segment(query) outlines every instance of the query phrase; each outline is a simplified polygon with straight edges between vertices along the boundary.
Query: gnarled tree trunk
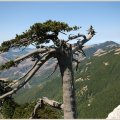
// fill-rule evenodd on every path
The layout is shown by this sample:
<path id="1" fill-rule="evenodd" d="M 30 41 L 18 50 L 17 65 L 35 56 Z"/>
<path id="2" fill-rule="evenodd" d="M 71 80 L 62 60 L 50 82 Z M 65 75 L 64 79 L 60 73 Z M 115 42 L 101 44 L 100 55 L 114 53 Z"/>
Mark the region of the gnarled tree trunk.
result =
<path id="1" fill-rule="evenodd" d="M 75 94 L 74 83 L 74 79 L 72 65 L 72 50 L 70 47 L 70 49 L 65 52 L 67 53 L 62 52 L 64 53 L 59 54 L 57 58 L 58 60 L 59 65 L 62 78 L 63 88 L 63 96 L 64 112 L 64 119 L 75 119 L 76 117 L 76 107 Z"/>

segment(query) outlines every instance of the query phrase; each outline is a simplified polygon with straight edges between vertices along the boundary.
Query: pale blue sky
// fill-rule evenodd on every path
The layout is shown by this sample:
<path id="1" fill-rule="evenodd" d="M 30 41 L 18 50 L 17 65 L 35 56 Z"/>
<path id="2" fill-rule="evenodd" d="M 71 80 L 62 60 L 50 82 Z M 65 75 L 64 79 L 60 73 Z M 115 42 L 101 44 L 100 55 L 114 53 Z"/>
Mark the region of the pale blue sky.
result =
<path id="1" fill-rule="evenodd" d="M 43 22 L 50 19 L 60 21 L 66 22 L 70 25 L 75 25 L 82 26 L 81 32 L 86 33 L 87 28 L 91 25 L 93 25 L 93 26 L 98 33 L 96 35 L 92 40 L 87 43 L 88 44 L 92 44 L 101 43 L 105 41 L 111 40 L 120 43 L 120 2 L 64 2 L 60 1 L 62 2 L 0 2 L 0 42 L 14 38 L 16 34 L 19 34 L 23 32 L 27 29 L 28 29 L 30 25 L 32 25 L 37 22 Z"/>

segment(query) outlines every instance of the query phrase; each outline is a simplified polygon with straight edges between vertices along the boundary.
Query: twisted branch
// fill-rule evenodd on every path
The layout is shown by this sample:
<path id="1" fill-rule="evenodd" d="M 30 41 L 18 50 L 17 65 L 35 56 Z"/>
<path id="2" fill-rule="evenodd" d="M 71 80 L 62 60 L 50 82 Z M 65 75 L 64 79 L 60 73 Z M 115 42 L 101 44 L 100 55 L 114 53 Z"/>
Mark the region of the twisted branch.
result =
<path id="1" fill-rule="evenodd" d="M 17 58 L 15 60 L 11 60 L 0 66 L 0 70 L 8 69 L 13 66 L 15 66 L 21 62 L 23 60 L 37 54 L 42 54 L 48 52 L 52 50 L 55 50 L 53 49 L 43 49 L 45 48 L 42 49 L 40 48 L 32 52 Z"/>
<path id="2" fill-rule="evenodd" d="M 40 60 L 37 60 L 34 65 L 33 65 L 31 69 L 28 70 L 26 74 L 18 79 L 12 84 L 9 85 L 9 87 L 13 88 L 17 85 L 19 84 L 20 80 L 24 79 L 33 69 L 37 64 L 39 61 Z"/>
<path id="3" fill-rule="evenodd" d="M 88 36 L 82 35 L 80 36 L 84 38 L 84 39 L 80 41 L 78 45 L 72 49 L 73 53 L 75 53 L 77 51 L 82 50 L 84 44 L 90 40 L 93 36 L 91 33 L 87 35 Z"/>
<path id="4" fill-rule="evenodd" d="M 41 61 L 38 62 L 35 66 L 34 68 L 33 66 L 33 68 L 29 73 L 25 80 L 23 82 L 18 84 L 17 87 L 16 87 L 12 90 L 11 91 L 6 93 L 1 96 L 0 95 L 0 99 L 2 99 L 15 93 L 27 83 L 32 77 L 39 69 L 44 63 L 52 57 L 53 57 L 53 55 L 55 51 L 53 50 L 52 50 L 48 53 L 50 54 L 44 55 L 46 56 L 42 58 Z"/>
<path id="5" fill-rule="evenodd" d="M 32 52 L 22 56 L 14 60 L 15 64 L 16 63 L 20 61 L 26 59 L 24 58 L 29 58 L 31 56 L 35 54 L 37 54 L 41 53 L 41 54 L 46 52 L 50 50 L 46 49 L 42 49 L 40 48 Z"/>
<path id="6" fill-rule="evenodd" d="M 41 107 L 46 104 L 55 108 L 62 110 L 64 109 L 64 105 L 56 101 L 48 99 L 47 97 L 43 97 L 43 98 L 38 100 L 37 104 L 35 106 L 30 118 L 31 119 L 35 118 L 36 115 L 39 108 L 43 108 Z"/>
<path id="7" fill-rule="evenodd" d="M 46 52 L 43 56 L 39 57 L 38 55 L 37 60 L 35 63 L 32 67 L 32 68 L 28 70 L 26 74 L 18 79 L 14 82 L 9 85 L 9 87 L 13 88 L 17 85 L 19 84 L 20 80 L 24 79 L 30 72 L 37 64 L 43 57 L 49 53 L 50 52 Z"/>

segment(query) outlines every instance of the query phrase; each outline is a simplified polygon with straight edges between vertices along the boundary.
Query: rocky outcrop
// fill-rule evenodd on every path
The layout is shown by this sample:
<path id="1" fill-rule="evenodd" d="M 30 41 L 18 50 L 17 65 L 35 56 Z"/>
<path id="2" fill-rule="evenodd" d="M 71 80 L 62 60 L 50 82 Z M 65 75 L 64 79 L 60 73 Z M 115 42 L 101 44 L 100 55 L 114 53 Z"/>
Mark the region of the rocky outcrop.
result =
<path id="1" fill-rule="evenodd" d="M 113 120 L 118 119 L 120 119 L 120 105 L 118 106 L 110 113 L 109 113 L 107 118 L 105 119 L 115 119 Z"/>

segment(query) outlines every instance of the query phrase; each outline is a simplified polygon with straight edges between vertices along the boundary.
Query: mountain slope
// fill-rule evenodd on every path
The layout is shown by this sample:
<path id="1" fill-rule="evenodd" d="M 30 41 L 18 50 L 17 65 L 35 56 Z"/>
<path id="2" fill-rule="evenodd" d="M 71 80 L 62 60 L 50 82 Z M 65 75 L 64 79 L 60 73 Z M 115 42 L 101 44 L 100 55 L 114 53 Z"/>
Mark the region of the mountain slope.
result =
<path id="1" fill-rule="evenodd" d="M 77 73 L 75 70 L 75 82 L 76 94 L 77 102 L 78 118 L 106 118 L 111 111 L 117 106 L 120 104 L 120 88 L 119 90 L 120 82 L 120 77 L 119 73 L 120 65 L 120 50 L 119 45 L 115 47 L 109 44 L 109 49 L 107 48 L 108 44 L 104 45 L 106 46 L 98 47 L 93 53 L 92 51 L 90 57 L 86 57 L 88 58 L 84 60 L 80 63 Z M 31 102 L 39 98 L 40 97 L 46 96 L 46 97 L 54 99 L 58 101 L 62 101 L 62 84 L 60 74 L 58 70 L 53 76 L 46 80 L 47 79 L 42 79 L 42 80 L 46 82 L 39 83 L 41 82 L 36 82 L 38 84 L 35 84 L 31 89 L 25 88 L 27 89 L 21 89 L 14 97 L 17 102 L 22 104 L 27 102 Z M 99 48 L 103 51 L 102 52 L 98 51 L 96 55 L 96 52 Z M 38 76 L 35 78 L 39 80 L 36 81 L 39 81 L 41 78 Z M 33 77 L 31 84 L 34 83 L 34 79 Z"/>
<path id="2" fill-rule="evenodd" d="M 79 73 L 83 70 L 84 72 L 80 73 L 82 74 L 80 75 L 83 80 L 84 81 L 78 81 L 76 85 L 77 89 L 76 94 L 77 92 L 78 106 L 78 111 L 80 112 L 79 117 L 82 118 L 106 118 L 109 112 L 111 112 L 120 102 L 119 103 L 120 96 L 119 92 L 120 92 L 119 88 L 120 84 L 120 77 L 119 73 L 120 65 L 119 61 L 120 59 L 120 54 L 114 54 L 116 53 L 115 50 L 111 51 L 111 52 L 101 56 L 97 56 L 92 58 L 81 65 L 82 70 L 81 70 L 77 73 Z M 80 88 L 86 87 L 86 90 L 83 89 L 82 92 Z M 85 79 L 87 75 L 89 79 Z M 90 63 L 91 61 L 91 64 L 87 64 Z M 85 69 L 88 68 L 87 70 Z"/>
<path id="3" fill-rule="evenodd" d="M 110 112 L 119 104 L 120 104 L 119 100 L 120 98 L 120 88 L 119 90 L 120 82 L 120 77 L 119 73 L 120 65 L 119 60 L 120 62 L 120 54 L 116 54 L 120 50 L 116 49 L 118 50 L 112 50 L 112 51 L 100 56 L 94 56 L 90 59 L 87 59 L 80 64 L 79 69 L 75 74 L 75 77 L 76 81 L 75 81 L 77 101 L 77 106 L 79 118 L 106 118 L 109 112 Z M 38 90 L 34 88 L 33 91 L 36 93 L 31 92 L 31 90 L 26 92 L 26 95 L 30 95 L 29 98 L 29 100 L 33 100 L 39 97 L 46 96 L 53 98 L 57 100 L 62 101 L 62 85 L 60 85 L 60 79 L 57 75 L 56 77 L 54 76 L 51 80 L 47 82 L 39 89 Z M 19 97 L 18 101 L 20 99 Z"/>

